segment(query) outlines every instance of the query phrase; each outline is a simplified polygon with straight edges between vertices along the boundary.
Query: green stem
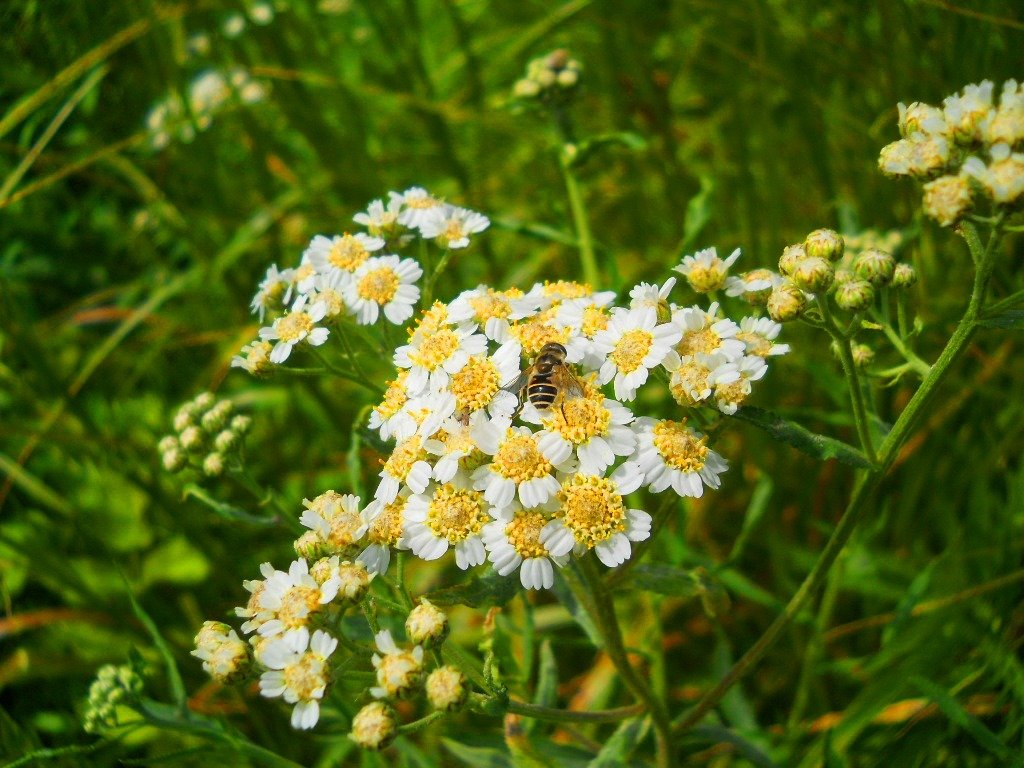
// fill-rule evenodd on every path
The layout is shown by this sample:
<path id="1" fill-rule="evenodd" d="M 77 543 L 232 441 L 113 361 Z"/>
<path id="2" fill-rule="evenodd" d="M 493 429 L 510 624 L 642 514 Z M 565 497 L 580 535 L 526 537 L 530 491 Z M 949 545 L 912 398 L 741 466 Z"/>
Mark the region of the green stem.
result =
<path id="1" fill-rule="evenodd" d="M 867 411 L 856 365 L 852 353 L 850 338 L 840 331 L 831 313 L 827 298 L 823 296 L 817 300 L 822 314 L 826 329 L 831 336 L 838 350 L 841 363 L 851 397 L 851 402 L 855 425 L 862 449 L 869 460 L 875 465 L 878 461 L 871 434 Z"/>
<path id="2" fill-rule="evenodd" d="M 893 346 L 903 357 L 911 367 L 914 370 L 923 378 L 927 376 L 931 367 L 913 352 L 906 344 L 890 323 L 880 318 L 876 315 L 875 318 L 878 322 L 887 338 Z"/>
<path id="3" fill-rule="evenodd" d="M 674 731 L 678 733 L 693 727 L 718 704 L 735 683 L 759 662 L 781 633 L 801 611 L 826 578 L 831 567 L 869 507 L 868 503 L 893 464 L 902 446 L 912 433 L 920 416 L 925 412 L 953 364 L 961 357 L 977 329 L 977 321 L 983 306 L 993 265 L 993 257 L 1001 232 L 1001 216 L 993 229 L 987 245 L 982 253 L 974 254 L 975 244 L 967 238 L 978 267 L 967 309 L 940 355 L 880 446 L 877 467 L 858 476 L 850 502 L 812 569 L 784 609 L 748 651 L 737 661 L 716 686 L 706 693 L 695 706 L 674 724 Z"/>
<path id="4" fill-rule="evenodd" d="M 340 367 L 331 362 L 324 353 L 315 347 L 309 347 L 315 357 L 317 357 L 330 372 L 339 377 L 356 383 L 372 392 L 378 397 L 382 397 L 384 393 L 382 389 L 364 378 Z"/>
<path id="5" fill-rule="evenodd" d="M 442 254 L 436 266 L 431 273 L 424 285 L 423 300 L 423 307 L 428 310 L 432 304 L 434 287 L 437 279 L 447 266 L 452 256 L 453 252 L 451 248 L 446 248 Z"/>
<path id="6" fill-rule="evenodd" d="M 570 578 L 569 582 L 577 599 L 588 612 L 604 642 L 603 649 L 613 663 L 627 689 L 641 702 L 651 717 L 654 728 L 657 752 L 657 765 L 661 768 L 670 768 L 674 765 L 671 726 L 666 705 L 655 696 L 651 689 L 640 677 L 630 662 L 623 641 L 620 627 L 615 614 L 612 598 L 598 571 L 594 554 L 589 554 L 576 561 L 582 579 Z"/>
<path id="7" fill-rule="evenodd" d="M 443 717 L 447 713 L 440 711 L 435 711 L 417 720 L 401 725 L 398 730 L 400 734 L 407 734 L 421 729 L 429 725 L 435 721 Z"/>
<path id="8" fill-rule="evenodd" d="M 646 710 L 646 705 L 642 703 L 604 710 L 586 711 L 575 711 L 541 706 L 514 700 L 509 700 L 507 706 L 507 712 L 530 718 L 558 722 L 598 723 L 620 721 L 643 714 Z"/>
<path id="9" fill-rule="evenodd" d="M 370 381 L 357 357 L 348 335 L 344 327 L 344 322 L 339 320 L 335 325 L 349 361 L 350 362 L 358 377 L 365 381 Z"/>
<path id="10" fill-rule="evenodd" d="M 567 192 L 577 240 L 584 282 L 596 289 L 600 282 L 600 278 L 595 255 L 593 241 L 586 210 L 581 190 L 570 165 L 570 160 L 563 155 L 560 160 L 560 164 Z"/>

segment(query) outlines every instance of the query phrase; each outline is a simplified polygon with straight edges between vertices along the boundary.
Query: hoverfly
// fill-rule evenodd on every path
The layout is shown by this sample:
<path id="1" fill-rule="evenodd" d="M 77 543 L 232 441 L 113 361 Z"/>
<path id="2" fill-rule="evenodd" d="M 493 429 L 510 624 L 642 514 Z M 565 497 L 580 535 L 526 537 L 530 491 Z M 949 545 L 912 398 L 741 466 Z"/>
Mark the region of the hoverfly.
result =
<path id="1" fill-rule="evenodd" d="M 506 389 L 518 393 L 519 404 L 513 416 L 517 416 L 527 400 L 541 412 L 551 408 L 557 400 L 565 419 L 564 401 L 571 397 L 581 397 L 584 393 L 584 385 L 565 362 L 567 351 L 562 344 L 552 342 L 544 345 L 532 364 L 511 384 Z"/>

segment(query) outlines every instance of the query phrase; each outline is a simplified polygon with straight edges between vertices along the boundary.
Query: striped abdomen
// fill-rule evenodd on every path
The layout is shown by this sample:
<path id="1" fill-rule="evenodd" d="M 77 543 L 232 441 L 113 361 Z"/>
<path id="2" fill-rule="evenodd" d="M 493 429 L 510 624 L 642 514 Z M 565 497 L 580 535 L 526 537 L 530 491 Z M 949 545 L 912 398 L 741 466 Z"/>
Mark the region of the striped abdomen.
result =
<path id="1" fill-rule="evenodd" d="M 552 406 L 557 396 L 559 390 L 551 381 L 554 370 L 549 368 L 545 373 L 535 373 L 528 383 L 526 393 L 529 400 L 537 409 L 544 410 Z"/>

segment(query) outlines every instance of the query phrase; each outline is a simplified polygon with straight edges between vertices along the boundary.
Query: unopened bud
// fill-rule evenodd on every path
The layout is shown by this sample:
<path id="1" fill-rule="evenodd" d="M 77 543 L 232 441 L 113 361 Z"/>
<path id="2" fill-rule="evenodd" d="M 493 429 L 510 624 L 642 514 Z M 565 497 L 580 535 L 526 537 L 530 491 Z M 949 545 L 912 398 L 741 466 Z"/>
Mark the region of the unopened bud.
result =
<path id="1" fill-rule="evenodd" d="M 579 78 L 579 73 L 571 69 L 564 69 L 557 74 L 557 82 L 560 87 L 568 89 L 577 85 Z"/>
<path id="2" fill-rule="evenodd" d="M 894 271 L 891 285 L 896 289 L 905 288 L 914 285 L 917 281 L 917 275 L 916 271 L 911 265 L 904 263 L 898 263 Z"/>
<path id="3" fill-rule="evenodd" d="M 787 280 L 774 288 L 767 301 L 767 310 L 770 317 L 775 321 L 780 323 L 795 320 L 804 309 L 807 303 L 806 295 L 793 283 Z"/>
<path id="4" fill-rule="evenodd" d="M 343 562 L 338 567 L 336 575 L 339 584 L 338 597 L 357 603 L 363 598 L 369 589 L 371 583 L 376 574 L 368 572 L 365 566 L 360 562 Z"/>
<path id="5" fill-rule="evenodd" d="M 175 431 L 180 433 L 188 427 L 194 425 L 195 409 L 193 403 L 186 403 L 178 409 L 173 420 L 173 426 Z"/>
<path id="6" fill-rule="evenodd" d="M 169 472 L 174 473 L 178 472 L 184 468 L 186 461 L 184 453 L 179 448 L 175 447 L 163 452 L 161 456 L 161 461 L 164 468 Z"/>
<path id="7" fill-rule="evenodd" d="M 851 350 L 854 363 L 858 368 L 863 368 L 869 365 L 873 362 L 875 354 L 873 349 L 866 344 L 858 343 L 854 343 Z"/>
<path id="8" fill-rule="evenodd" d="M 874 300 L 875 292 L 873 286 L 865 280 L 854 279 L 837 286 L 835 293 L 835 302 L 841 309 L 849 311 L 860 311 L 870 306 Z"/>
<path id="9" fill-rule="evenodd" d="M 210 392 L 206 391 L 199 394 L 193 400 L 193 404 L 196 410 L 200 412 L 205 411 L 212 407 L 216 401 L 215 396 Z"/>
<path id="10" fill-rule="evenodd" d="M 517 81 L 513 87 L 513 95 L 519 98 L 532 98 L 537 96 L 540 91 L 540 84 L 533 79 L 525 78 Z"/>
<path id="11" fill-rule="evenodd" d="M 835 271 L 834 280 L 834 287 L 837 287 L 857 278 L 852 271 L 844 268 L 840 268 Z"/>
<path id="12" fill-rule="evenodd" d="M 253 422 L 252 417 L 242 414 L 232 417 L 230 424 L 230 428 L 241 436 L 243 436 L 248 433 L 252 426 Z"/>
<path id="13" fill-rule="evenodd" d="M 190 653 L 202 661 L 204 670 L 215 680 L 225 683 L 234 682 L 245 676 L 250 668 L 252 658 L 250 648 L 229 625 L 222 622 L 206 621 L 195 638 L 195 650 Z"/>
<path id="14" fill-rule="evenodd" d="M 294 541 L 293 546 L 296 555 L 309 561 L 314 561 L 321 556 L 324 543 L 316 531 L 310 530 L 302 534 L 299 538 Z M 317 583 L 322 583 L 319 579 Z"/>
<path id="15" fill-rule="evenodd" d="M 449 632 L 449 625 L 446 613 L 425 599 L 409 613 L 405 624 L 407 636 L 412 643 L 422 645 L 428 648 L 435 647 L 443 642 Z"/>
<path id="16" fill-rule="evenodd" d="M 188 426 L 180 433 L 179 440 L 182 448 L 190 452 L 198 450 L 202 447 L 204 439 L 203 433 L 197 426 Z"/>
<path id="17" fill-rule="evenodd" d="M 210 477 L 216 477 L 221 475 L 224 470 L 224 460 L 222 454 L 216 452 L 212 452 L 205 457 L 203 461 L 202 467 L 204 474 Z"/>
<path id="18" fill-rule="evenodd" d="M 442 711 L 457 711 L 467 702 L 470 690 L 468 682 L 464 674 L 455 667 L 447 665 L 435 669 L 428 677 L 425 684 L 426 695 L 429 702 L 435 709 Z"/>
<path id="19" fill-rule="evenodd" d="M 833 230 L 824 228 L 810 232 L 804 242 L 804 249 L 809 257 L 820 257 L 832 262 L 838 261 L 843 255 L 845 248 L 845 241 L 839 233 Z"/>
<path id="20" fill-rule="evenodd" d="M 834 269 L 830 261 L 824 258 L 809 256 L 795 265 L 791 274 L 792 281 L 801 289 L 810 293 L 819 293 L 828 289 L 834 281 Z"/>
<path id="21" fill-rule="evenodd" d="M 165 436 L 159 441 L 157 446 L 158 452 L 162 453 L 179 448 L 179 443 L 177 437 L 169 435 Z"/>
<path id="22" fill-rule="evenodd" d="M 375 751 L 383 749 L 393 741 L 398 732 L 398 723 L 392 708 L 384 702 L 377 701 L 366 705 L 356 713 L 352 721 L 352 729 L 348 737 L 361 748 Z"/>
<path id="23" fill-rule="evenodd" d="M 854 261 L 853 265 L 854 271 L 858 277 L 869 282 L 874 286 L 886 285 L 891 281 L 895 268 L 895 260 L 889 253 L 876 249 L 867 249 L 859 254 Z"/>
<path id="24" fill-rule="evenodd" d="M 225 429 L 218 433 L 214 440 L 214 445 L 217 450 L 222 453 L 228 453 L 235 449 L 240 444 L 240 436 L 234 431 L 230 429 Z"/>
<path id="25" fill-rule="evenodd" d="M 233 408 L 233 404 L 228 400 L 222 400 L 209 409 L 202 417 L 201 422 L 203 429 L 210 433 L 216 432 L 223 429 L 228 419 Z"/>
<path id="26" fill-rule="evenodd" d="M 782 255 L 779 260 L 779 269 L 782 274 L 787 276 L 791 275 L 796 264 L 808 256 L 803 244 L 793 244 L 785 247 Z"/>

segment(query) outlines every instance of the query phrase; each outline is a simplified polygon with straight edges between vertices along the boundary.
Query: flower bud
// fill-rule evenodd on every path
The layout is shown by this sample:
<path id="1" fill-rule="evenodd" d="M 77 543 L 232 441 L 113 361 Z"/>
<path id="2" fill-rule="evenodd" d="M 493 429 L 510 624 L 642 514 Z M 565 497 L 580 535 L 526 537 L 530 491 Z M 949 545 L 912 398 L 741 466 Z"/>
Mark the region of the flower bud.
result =
<path id="1" fill-rule="evenodd" d="M 565 69 L 558 73 L 557 78 L 557 84 L 564 89 L 568 89 L 576 86 L 579 80 L 579 74 L 577 71 L 570 69 Z"/>
<path id="2" fill-rule="evenodd" d="M 171 450 L 175 450 L 180 447 L 179 442 L 177 437 L 171 435 L 167 435 L 160 439 L 157 445 L 158 452 L 163 453 Z"/>
<path id="3" fill-rule="evenodd" d="M 239 446 L 240 441 L 240 437 L 237 433 L 230 429 L 225 429 L 218 433 L 214 440 L 214 445 L 217 450 L 222 453 L 229 453 Z"/>
<path id="4" fill-rule="evenodd" d="M 917 281 L 917 275 L 916 271 L 911 265 L 904 263 L 898 263 L 895 268 L 891 284 L 895 288 L 899 289 L 908 287 L 914 285 Z"/>
<path id="5" fill-rule="evenodd" d="M 391 707 L 384 702 L 377 701 L 366 705 L 358 711 L 352 721 L 352 729 L 348 737 L 361 748 L 376 751 L 387 747 L 394 739 L 398 732 L 398 723 L 394 712 Z"/>
<path id="6" fill-rule="evenodd" d="M 805 259 L 808 255 L 802 243 L 785 246 L 782 256 L 780 257 L 778 266 L 781 273 L 786 276 L 791 275 L 796 263 Z"/>
<path id="7" fill-rule="evenodd" d="M 449 626 L 447 615 L 441 610 L 425 599 L 409 613 L 405 625 L 408 639 L 415 644 L 421 644 L 428 648 L 436 647 L 442 643 L 448 634 Z"/>
<path id="8" fill-rule="evenodd" d="M 899 120 L 898 124 L 900 133 L 903 138 L 909 138 L 917 133 L 940 133 L 947 128 L 942 111 L 936 107 L 920 102 L 914 102 L 908 106 L 899 103 Z"/>
<path id="9" fill-rule="evenodd" d="M 217 432 L 225 426 L 233 408 L 233 404 L 228 400 L 219 401 L 202 416 L 201 421 L 202 428 L 209 433 Z"/>
<path id="10" fill-rule="evenodd" d="M 923 208 L 926 215 L 935 220 L 942 226 L 951 226 L 960 220 L 972 206 L 972 191 L 970 183 L 966 177 L 947 175 L 923 184 Z"/>
<path id="11" fill-rule="evenodd" d="M 534 98 L 539 94 L 541 89 L 539 83 L 532 79 L 525 78 L 517 81 L 513 87 L 513 95 L 518 98 Z"/>
<path id="12" fill-rule="evenodd" d="M 856 279 L 856 277 L 851 270 L 840 268 L 835 271 L 833 287 L 836 287 Z"/>
<path id="13" fill-rule="evenodd" d="M 206 621 L 195 638 L 195 650 L 190 653 L 203 662 L 203 668 L 213 679 L 223 683 L 235 682 L 245 676 L 250 669 L 252 660 L 250 648 L 229 625 L 222 622 Z"/>
<path id="14" fill-rule="evenodd" d="M 186 461 L 185 454 L 179 448 L 175 447 L 163 452 L 161 456 L 161 462 L 165 470 L 172 473 L 176 473 L 180 471 L 184 468 Z"/>
<path id="15" fill-rule="evenodd" d="M 787 280 L 774 288 L 767 302 L 767 311 L 772 320 L 782 323 L 796 319 L 807 305 L 807 297 L 795 284 Z"/>
<path id="16" fill-rule="evenodd" d="M 853 268 L 856 276 L 876 286 L 881 285 L 886 285 L 891 281 L 895 268 L 895 260 L 891 255 L 883 251 L 875 249 L 867 249 L 859 254 L 854 261 Z"/>
<path id="17" fill-rule="evenodd" d="M 204 436 L 201 430 L 195 426 L 187 426 L 180 434 L 179 438 L 181 447 L 190 452 L 199 450 L 203 446 Z"/>
<path id="18" fill-rule="evenodd" d="M 860 311 L 870 306 L 874 300 L 875 291 L 873 286 L 865 280 L 854 279 L 837 286 L 835 293 L 835 302 L 841 309 L 849 311 Z"/>
<path id="19" fill-rule="evenodd" d="M 809 257 L 820 257 L 832 262 L 838 261 L 843 255 L 845 248 L 845 242 L 841 235 L 833 230 L 824 228 L 810 232 L 804 242 L 804 249 Z"/>
<path id="20" fill-rule="evenodd" d="M 202 412 L 207 410 L 213 406 L 216 401 L 215 396 L 210 392 L 206 391 L 201 393 L 194 398 L 192 402 L 197 412 Z"/>
<path id="21" fill-rule="evenodd" d="M 224 460 L 222 454 L 216 452 L 212 452 L 204 458 L 202 466 L 204 474 L 210 477 L 216 477 L 221 475 L 224 470 Z"/>
<path id="22" fill-rule="evenodd" d="M 173 422 L 173 426 L 175 431 L 180 433 L 188 427 L 194 425 L 195 409 L 193 403 L 186 403 L 179 408 L 174 417 Z"/>
<path id="23" fill-rule="evenodd" d="M 324 543 L 316 531 L 310 530 L 302 534 L 299 538 L 294 541 L 293 546 L 296 555 L 309 561 L 316 561 L 322 554 Z M 323 583 L 318 579 L 318 583 Z"/>
<path id="24" fill-rule="evenodd" d="M 447 665 L 435 669 L 428 677 L 425 684 L 426 695 L 429 702 L 435 709 L 442 711 L 457 711 L 467 702 L 470 691 L 469 683 L 461 671 L 455 667 Z"/>
<path id="25" fill-rule="evenodd" d="M 875 354 L 873 349 L 866 344 L 858 343 L 854 343 L 851 350 L 854 363 L 856 367 L 863 368 L 869 365 L 873 362 Z"/>
<path id="26" fill-rule="evenodd" d="M 252 427 L 253 421 L 252 417 L 241 414 L 235 416 L 231 419 L 230 426 L 231 429 L 241 436 L 246 435 Z"/>
<path id="27" fill-rule="evenodd" d="M 335 577 L 339 581 L 338 597 L 356 603 L 362 600 L 376 574 L 368 572 L 366 567 L 360 562 L 343 562 L 338 567 Z"/>
<path id="28" fill-rule="evenodd" d="M 791 276 L 792 281 L 802 290 L 811 293 L 817 293 L 827 290 L 834 281 L 834 269 L 830 261 L 824 258 L 810 256 L 798 262 L 793 268 Z"/>
<path id="29" fill-rule="evenodd" d="M 376 698 L 402 698 L 409 695 L 421 685 L 423 674 L 423 648 L 417 644 L 411 650 L 403 651 L 395 643 L 388 630 L 383 630 L 375 636 L 377 648 L 384 655 L 374 654 L 371 660 L 376 672 L 377 686 L 370 689 L 371 694 Z"/>

